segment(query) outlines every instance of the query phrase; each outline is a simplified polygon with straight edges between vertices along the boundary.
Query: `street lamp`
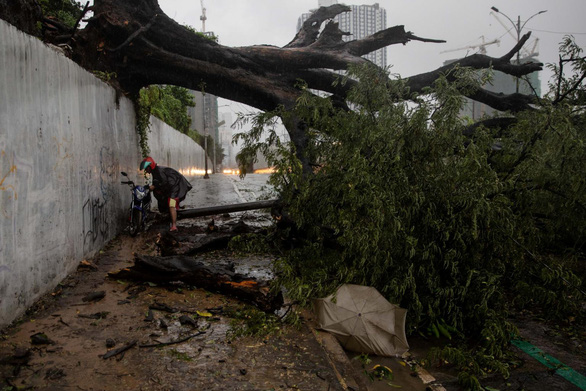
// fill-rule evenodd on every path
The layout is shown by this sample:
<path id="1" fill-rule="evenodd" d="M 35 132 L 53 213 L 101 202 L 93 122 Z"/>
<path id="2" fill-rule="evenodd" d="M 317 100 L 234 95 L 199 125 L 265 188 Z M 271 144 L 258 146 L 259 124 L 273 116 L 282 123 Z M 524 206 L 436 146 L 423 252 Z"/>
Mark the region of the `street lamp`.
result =
<path id="1" fill-rule="evenodd" d="M 208 158 L 207 139 L 207 129 L 205 125 L 205 118 L 204 120 L 204 156 L 205 166 L 204 168 L 205 172 L 203 178 L 205 179 L 209 179 L 208 168 Z"/>
<path id="2" fill-rule="evenodd" d="M 516 31 L 517 35 L 517 44 L 520 40 L 521 36 L 521 32 L 529 20 L 538 15 L 547 12 L 547 10 L 543 10 L 536 13 L 531 16 L 521 25 L 520 15 L 518 15 L 517 22 L 516 24 L 510 17 L 503 13 L 499 11 L 499 9 L 494 6 L 490 9 L 502 15 L 508 19 L 512 24 Z M 516 81 L 516 92 L 519 93 L 519 79 L 517 76 Z M 517 64 L 520 64 L 520 49 L 517 52 Z"/>
<path id="3" fill-rule="evenodd" d="M 203 107 L 203 114 L 204 136 L 204 143 L 205 165 L 205 173 L 203 177 L 205 179 L 209 179 L 208 168 L 208 139 L 209 121 L 207 121 L 210 111 L 210 105 L 207 105 L 205 101 L 206 97 L 204 96 L 202 101 Z M 216 163 L 217 165 L 216 152 L 216 147 L 218 135 L 217 128 L 225 122 L 223 121 L 218 124 L 217 120 L 212 123 L 215 129 L 214 134 L 212 137 L 212 172 L 215 173 L 217 172 Z M 211 105 L 215 107 L 217 118 L 217 109 L 220 107 L 230 106 L 228 105 Z"/>
<path id="4" fill-rule="evenodd" d="M 203 110 L 202 109 L 203 117 L 204 139 L 204 174 L 203 178 L 205 179 L 209 179 L 208 168 L 208 158 L 207 137 L 208 133 L 206 117 L 205 96 L 204 96 L 202 100 Z"/>
<path id="5" fill-rule="evenodd" d="M 217 171 L 217 165 L 216 150 L 219 143 L 220 147 L 223 144 L 218 140 L 220 139 L 218 129 L 219 131 L 219 127 L 225 124 L 225 121 L 221 120 L 223 121 L 217 122 L 216 120 L 214 136 L 213 138 L 214 142 L 213 155 L 213 172 L 216 173 Z M 227 104 L 223 105 L 217 105 L 216 108 L 216 115 L 217 113 L 217 109 L 221 108 L 222 107 L 227 107 L 230 105 Z"/>

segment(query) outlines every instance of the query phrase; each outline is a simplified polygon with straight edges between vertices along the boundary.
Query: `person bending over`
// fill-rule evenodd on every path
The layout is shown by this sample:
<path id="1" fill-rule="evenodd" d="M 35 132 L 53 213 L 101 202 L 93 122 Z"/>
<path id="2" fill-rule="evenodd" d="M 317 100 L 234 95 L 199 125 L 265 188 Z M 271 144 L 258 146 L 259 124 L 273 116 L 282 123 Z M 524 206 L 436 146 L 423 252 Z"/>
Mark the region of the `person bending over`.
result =
<path id="1" fill-rule="evenodd" d="M 187 193 L 192 189 L 192 185 L 186 180 L 186 178 L 173 168 L 157 165 L 151 157 L 146 157 L 140 164 L 139 168 L 147 173 L 152 175 L 152 183 L 149 189 L 154 192 L 155 198 L 157 199 L 159 211 L 163 213 L 169 212 L 171 220 L 170 232 L 177 231 L 176 220 L 177 222 L 177 212 L 180 202 L 184 200 Z"/>

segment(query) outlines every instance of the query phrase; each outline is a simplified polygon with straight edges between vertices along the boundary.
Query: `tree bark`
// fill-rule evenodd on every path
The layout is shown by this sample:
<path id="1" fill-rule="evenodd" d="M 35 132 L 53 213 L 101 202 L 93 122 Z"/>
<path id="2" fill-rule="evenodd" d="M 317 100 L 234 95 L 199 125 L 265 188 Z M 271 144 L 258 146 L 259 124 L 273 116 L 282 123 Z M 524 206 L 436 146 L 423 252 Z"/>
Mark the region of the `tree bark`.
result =
<path id="1" fill-rule="evenodd" d="M 135 255 L 135 264 L 129 268 L 122 269 L 118 272 L 110 273 L 109 276 L 116 279 L 126 279 L 138 281 L 160 283 L 169 283 L 175 281 L 181 281 L 187 284 L 208 290 L 223 293 L 253 304 L 263 311 L 272 312 L 281 307 L 283 303 L 283 298 L 280 292 L 276 294 L 272 292 L 267 282 L 238 274 L 223 265 L 207 264 L 195 258 L 182 256 L 168 257 L 158 257 Z"/>

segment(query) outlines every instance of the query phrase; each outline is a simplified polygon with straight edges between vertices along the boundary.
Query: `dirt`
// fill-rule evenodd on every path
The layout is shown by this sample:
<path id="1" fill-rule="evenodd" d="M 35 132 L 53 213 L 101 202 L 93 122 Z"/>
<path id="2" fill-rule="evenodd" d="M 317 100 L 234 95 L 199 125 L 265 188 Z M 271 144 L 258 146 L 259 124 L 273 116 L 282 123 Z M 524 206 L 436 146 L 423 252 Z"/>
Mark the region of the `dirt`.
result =
<path id="1" fill-rule="evenodd" d="M 121 234 L 95 257 L 84 262 L 52 292 L 41 299 L 20 319 L 0 335 L 0 391 L 33 389 L 56 390 L 318 390 L 368 389 L 372 391 L 396 389 L 413 390 L 441 389 L 421 383 L 422 371 L 417 372 L 403 359 L 373 357 L 367 366 L 353 353 L 343 351 L 332 339 L 315 331 L 311 313 L 305 311 L 299 328 L 284 326 L 279 333 L 264 338 L 250 337 L 233 339 L 229 337 L 231 317 L 227 309 L 240 307 L 244 304 L 235 298 L 197 288 L 175 285 L 169 286 L 113 280 L 106 274 L 133 265 L 133 254 L 156 255 L 155 239 L 158 233 L 168 229 L 165 223 L 139 234 L 135 239 Z M 523 337 L 582 374 L 586 372 L 584 341 L 586 335 L 572 336 L 525 313 L 514 319 Z M 519 350 L 517 366 L 508 379 L 497 376 L 486 379 L 482 384 L 498 390 L 581 390 Z M 242 258 L 231 255 L 238 271 L 270 278 L 270 259 L 260 257 Z M 446 390 L 459 390 L 456 374 L 447 367 L 426 368 Z M 363 371 L 377 364 L 392 368 L 394 379 L 370 382 Z M 411 353 L 414 358 L 424 358 L 430 346 L 439 342 L 410 337 Z M 183 230 L 206 229 L 209 217 L 182 222 Z M 130 345 L 125 352 L 106 358 L 109 353 Z M 95 301 L 84 301 L 90 294 L 100 292 Z M 216 224 L 229 222 L 229 218 L 217 216 Z M 190 317 L 191 325 L 180 321 L 182 316 Z M 210 255 L 225 260 L 227 254 Z M 159 309 L 149 309 L 156 304 Z"/>
<path id="2" fill-rule="evenodd" d="M 155 256 L 156 250 L 154 244 L 157 228 L 134 238 L 122 235 L 115 239 L 95 258 L 82 263 L 55 291 L 41 299 L 25 316 L 4 332 L 0 342 L 0 390 L 44 389 L 49 390 L 259 390 L 337 390 L 342 389 L 323 349 L 314 338 L 305 321 L 299 328 L 285 327 L 279 333 L 263 339 L 249 337 L 233 340 L 227 336 L 231 319 L 222 309 L 243 305 L 237 299 L 200 289 L 176 286 L 167 287 L 112 280 L 106 274 L 132 265 L 133 252 Z M 105 359 L 106 353 L 136 341 L 134 345 L 123 353 Z M 89 293 L 104 291 L 104 297 L 96 301 L 82 301 Z M 148 310 L 154 304 L 170 307 L 179 311 Z M 33 344 L 31 337 L 39 334 L 46 337 L 43 344 Z M 181 315 L 190 316 L 194 324 L 180 324 Z M 175 341 L 187 339 L 180 343 L 155 347 L 144 346 Z"/>

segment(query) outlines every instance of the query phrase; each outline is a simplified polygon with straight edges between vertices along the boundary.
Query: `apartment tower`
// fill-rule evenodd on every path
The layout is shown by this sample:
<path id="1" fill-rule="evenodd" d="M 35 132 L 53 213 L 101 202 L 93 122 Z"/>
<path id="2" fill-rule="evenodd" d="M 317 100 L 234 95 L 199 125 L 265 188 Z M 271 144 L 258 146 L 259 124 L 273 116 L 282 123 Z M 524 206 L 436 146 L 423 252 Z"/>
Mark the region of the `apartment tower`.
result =
<path id="1" fill-rule="evenodd" d="M 387 28 L 386 10 L 380 7 L 378 3 L 371 5 L 351 5 L 351 11 L 337 15 L 333 20 L 339 24 L 340 30 L 351 34 L 343 37 L 344 41 L 348 41 L 361 39 Z M 384 69 L 387 65 L 387 56 L 386 47 L 362 56 Z M 310 17 L 311 12 L 302 14 L 298 19 L 297 30 L 299 32 L 304 22 Z M 319 7 L 337 4 L 338 0 L 318 0 Z"/>

